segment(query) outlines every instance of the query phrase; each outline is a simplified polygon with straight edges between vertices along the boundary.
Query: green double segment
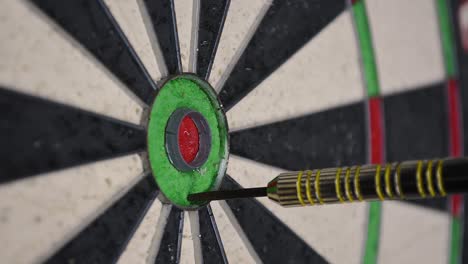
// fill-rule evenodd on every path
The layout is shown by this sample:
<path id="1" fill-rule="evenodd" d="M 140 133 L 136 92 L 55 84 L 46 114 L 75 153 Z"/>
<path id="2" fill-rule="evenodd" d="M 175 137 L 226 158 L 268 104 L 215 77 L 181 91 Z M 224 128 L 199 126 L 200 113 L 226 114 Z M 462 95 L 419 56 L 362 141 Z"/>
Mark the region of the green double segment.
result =
<path id="1" fill-rule="evenodd" d="M 439 27 L 441 39 L 445 69 L 445 72 L 448 79 L 456 78 L 457 72 L 457 68 L 456 61 L 455 57 L 456 55 L 454 47 L 454 39 L 453 28 L 451 24 L 450 13 L 450 8 L 447 0 L 436 0 L 438 18 L 439 20 Z"/>
<path id="2" fill-rule="evenodd" d="M 380 89 L 376 63 L 372 40 L 372 35 L 370 30 L 368 18 L 365 4 L 365 0 L 356 0 L 352 6 L 352 10 L 360 49 L 363 72 L 368 97 L 376 97 L 380 95 Z"/>

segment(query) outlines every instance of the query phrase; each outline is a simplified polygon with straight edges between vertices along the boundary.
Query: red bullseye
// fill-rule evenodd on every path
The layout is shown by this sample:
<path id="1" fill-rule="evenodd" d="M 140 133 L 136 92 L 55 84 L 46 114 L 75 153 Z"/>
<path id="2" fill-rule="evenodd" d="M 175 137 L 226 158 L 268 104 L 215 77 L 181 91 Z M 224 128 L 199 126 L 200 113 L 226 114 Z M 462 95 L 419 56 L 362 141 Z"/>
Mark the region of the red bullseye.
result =
<path id="1" fill-rule="evenodd" d="M 199 131 L 194 121 L 189 116 L 185 116 L 180 124 L 178 134 L 178 139 L 179 149 L 183 159 L 187 163 L 191 163 L 196 157 L 199 151 Z"/>
<path id="2" fill-rule="evenodd" d="M 197 169 L 205 163 L 209 155 L 211 147 L 211 135 L 209 126 L 204 117 L 198 112 L 192 110 L 190 109 L 183 108 L 175 110 L 169 120 L 166 127 L 166 152 L 170 161 L 175 167 L 181 171 L 188 171 Z"/>

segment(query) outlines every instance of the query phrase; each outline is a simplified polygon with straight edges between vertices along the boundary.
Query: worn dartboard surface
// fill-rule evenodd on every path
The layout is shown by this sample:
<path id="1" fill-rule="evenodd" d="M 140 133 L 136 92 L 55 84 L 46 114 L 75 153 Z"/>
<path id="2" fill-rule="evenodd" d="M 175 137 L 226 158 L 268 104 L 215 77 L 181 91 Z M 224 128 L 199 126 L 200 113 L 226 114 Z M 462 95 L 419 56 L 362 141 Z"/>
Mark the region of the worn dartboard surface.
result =
<path id="1" fill-rule="evenodd" d="M 463 155 L 464 137 L 468 122 L 468 2 L 452 0 L 153 0 L 2 0 L 0 6 L 0 261 L 4 263 L 408 263 L 468 263 L 468 238 L 464 238 L 464 205 L 462 195 L 424 202 L 392 202 L 299 208 L 282 208 L 266 199 L 227 200 L 194 207 L 185 200 L 185 192 L 263 186 L 281 171 Z M 170 149 L 160 141 L 176 131 L 167 125 L 169 119 L 186 128 L 179 137 L 173 137 L 179 148 Z M 197 81 L 181 88 L 167 84 L 184 76 Z M 211 172 L 207 179 L 178 182 L 177 177 L 201 177 Z M 193 165 L 196 155 L 207 150 L 201 164 Z"/>

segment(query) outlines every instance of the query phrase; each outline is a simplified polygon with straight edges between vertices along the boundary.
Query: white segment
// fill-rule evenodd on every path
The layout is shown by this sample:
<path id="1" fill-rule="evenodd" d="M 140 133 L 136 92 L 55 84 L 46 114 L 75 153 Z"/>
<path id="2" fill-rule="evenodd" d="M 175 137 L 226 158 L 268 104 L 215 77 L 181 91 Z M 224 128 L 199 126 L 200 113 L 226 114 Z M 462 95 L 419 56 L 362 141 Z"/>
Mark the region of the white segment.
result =
<path id="1" fill-rule="evenodd" d="M 245 0 L 237 0 L 229 2 L 230 3 L 215 57 L 209 78 L 209 82 L 216 91 L 220 91 L 223 85 L 246 46 L 255 32 L 258 26 L 271 3 L 272 0 L 259 0 L 255 1 Z"/>
<path id="2" fill-rule="evenodd" d="M 139 8 L 142 20 L 146 30 L 146 35 L 148 36 L 153 52 L 156 57 L 156 61 L 160 70 L 162 77 L 166 77 L 168 74 L 168 72 L 165 61 L 164 56 L 160 47 L 152 21 L 145 4 L 143 0 L 136 0 L 137 4 Z"/>
<path id="3" fill-rule="evenodd" d="M 378 263 L 428 263 L 447 263 L 449 258 L 450 217 L 448 213 L 441 212 L 419 206 L 398 202 L 386 202 L 382 204 L 382 215 Z"/>
<path id="4" fill-rule="evenodd" d="M 133 236 L 127 245 L 125 250 L 119 258 L 117 263 L 120 264 L 130 263 L 139 264 L 154 263 L 154 257 L 151 262 L 150 259 L 153 255 L 155 257 L 157 253 L 167 221 L 168 216 L 170 212 L 170 207 L 167 211 L 167 204 L 164 208 L 159 199 L 155 199 L 146 214 Z"/>
<path id="5" fill-rule="evenodd" d="M 0 28 L 3 36 L 0 45 L 0 85 L 9 87 L 19 91 L 106 115 L 119 119 L 138 124 L 141 118 L 142 108 L 128 93 L 127 88 L 119 81 L 76 42 L 68 36 L 30 4 L 24 1 L 11 0 L 3 1 L 0 10 Z"/>
<path id="6" fill-rule="evenodd" d="M 122 196 L 144 176 L 140 157 L 136 154 L 131 155 L 37 176 L 0 185 L 0 235 L 0 255 L 3 263 L 41 263 L 85 227 Z"/>
<path id="7" fill-rule="evenodd" d="M 159 251 L 161 245 L 161 241 L 165 231 L 165 227 L 168 221 L 169 216 L 172 209 L 173 208 L 171 204 L 163 204 L 161 211 L 160 216 L 156 225 L 156 232 L 153 237 L 151 244 L 150 250 L 147 259 L 147 264 L 151 264 L 155 263 L 155 260 Z"/>
<path id="8" fill-rule="evenodd" d="M 291 208 L 283 208 L 267 198 L 258 198 L 260 202 L 300 237 L 312 248 L 324 258 L 331 263 L 360 263 L 363 243 L 366 237 L 367 225 L 367 205 L 363 203 L 350 204 L 344 205 L 332 205 L 303 208 L 299 207 Z M 283 171 L 280 169 L 235 156 L 231 156 L 227 174 L 228 174 L 245 188 L 266 186 L 267 183 Z"/>
<path id="9" fill-rule="evenodd" d="M 198 22 L 199 0 L 174 0 L 174 4 L 178 36 L 181 60 L 182 68 L 183 72 L 194 72 L 194 61 L 196 57 L 195 53 L 197 46 L 195 42 L 198 36 Z"/>
<path id="10" fill-rule="evenodd" d="M 180 263 L 185 264 L 190 264 L 194 263 L 199 264 L 203 263 L 201 248 L 200 233 L 199 218 L 198 211 L 185 211 L 183 232 L 182 237 L 181 254 Z"/>
<path id="11" fill-rule="evenodd" d="M 467 32 L 466 34 L 468 27 L 468 4 L 467 2 L 463 2 L 458 8 L 458 17 L 459 15 L 458 21 L 457 21 L 459 25 L 458 25 L 463 33 L 461 33 L 461 43 L 465 52 L 468 50 L 468 43 Z M 454 7 L 452 6 L 452 8 L 456 8 Z"/>
<path id="12" fill-rule="evenodd" d="M 139 4 L 136 2 L 139 0 L 103 0 L 105 2 L 135 51 L 144 65 L 146 69 L 153 79 L 156 82 L 167 75 L 167 70 L 164 61 L 160 62 L 161 70 L 158 66 L 156 59 L 161 57 L 154 54 L 149 37 L 144 24 L 143 16 L 148 14 L 145 12 L 140 12 Z M 161 54 L 158 43 L 156 40 L 157 53 Z"/>
<path id="13" fill-rule="evenodd" d="M 197 68 L 198 45 L 199 39 L 198 33 L 199 29 L 200 10 L 201 4 L 200 0 L 193 0 L 192 18 L 191 37 L 189 62 L 188 71 L 191 72 L 196 72 Z"/>
<path id="14" fill-rule="evenodd" d="M 191 231 L 191 237 L 192 235 L 194 253 L 195 263 L 203 263 L 202 248 L 201 243 L 200 224 L 199 215 L 198 211 L 188 211 L 189 221 L 190 219 Z"/>
<path id="15" fill-rule="evenodd" d="M 359 101 L 363 98 L 363 87 L 360 69 L 358 48 L 352 24 L 352 17 L 350 12 L 344 12 L 339 16 L 274 72 L 231 109 L 227 113 L 227 117 L 231 131 L 242 129 L 292 118 Z"/>
<path id="16" fill-rule="evenodd" d="M 385 95 L 419 87 L 431 83 L 440 81 L 444 79 L 444 69 L 435 2 L 428 0 L 394 0 L 390 1 L 384 0 L 370 0 L 366 1 L 370 27 L 373 38 L 374 49 L 381 88 L 381 92 Z"/>
<path id="17" fill-rule="evenodd" d="M 252 248 L 251 245 L 245 244 L 242 237 L 242 230 L 238 224 L 232 224 L 232 221 L 236 221 L 235 217 L 231 214 L 227 215 L 225 210 L 226 206 L 228 212 L 230 210 L 225 201 L 215 201 L 210 203 L 224 248 L 228 262 L 233 263 L 261 263 L 261 261 Z M 249 253 L 249 247 L 251 252 L 254 254 Z"/>
<path id="18" fill-rule="evenodd" d="M 184 212 L 183 226 L 182 237 L 180 252 L 180 263 L 184 264 L 189 263 L 193 263 L 194 261 L 194 253 L 191 229 L 189 217 L 187 212 Z"/>

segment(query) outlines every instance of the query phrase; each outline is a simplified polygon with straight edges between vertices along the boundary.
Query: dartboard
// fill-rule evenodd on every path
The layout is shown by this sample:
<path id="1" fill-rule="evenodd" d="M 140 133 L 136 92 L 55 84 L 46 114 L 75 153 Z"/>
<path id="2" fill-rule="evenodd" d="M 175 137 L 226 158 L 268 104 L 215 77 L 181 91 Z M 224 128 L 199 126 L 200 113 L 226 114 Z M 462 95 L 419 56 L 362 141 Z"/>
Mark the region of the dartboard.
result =
<path id="1" fill-rule="evenodd" d="M 185 0 L 4 0 L 0 9 L 0 256 L 2 263 L 374 263 L 461 263 L 467 260 L 468 243 L 463 234 L 464 203 L 461 195 L 425 201 L 395 201 L 284 208 L 265 198 L 234 199 L 201 203 L 186 200 L 189 193 L 263 186 L 283 171 L 311 169 L 464 155 L 463 124 L 468 124 L 468 1 L 444 0 Z"/>

